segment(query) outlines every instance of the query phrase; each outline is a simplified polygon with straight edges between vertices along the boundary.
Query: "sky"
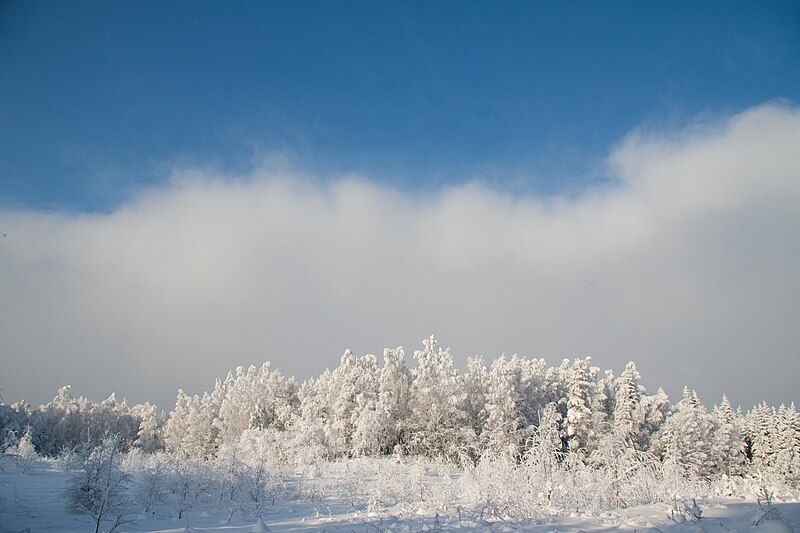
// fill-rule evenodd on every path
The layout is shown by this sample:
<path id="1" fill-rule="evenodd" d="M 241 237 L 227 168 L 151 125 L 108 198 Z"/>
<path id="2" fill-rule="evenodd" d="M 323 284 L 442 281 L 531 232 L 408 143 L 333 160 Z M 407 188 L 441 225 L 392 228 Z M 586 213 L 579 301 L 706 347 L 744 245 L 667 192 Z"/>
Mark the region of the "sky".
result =
<path id="1" fill-rule="evenodd" d="M 344 348 L 381 354 L 383 347 L 403 344 L 408 357 L 433 332 L 462 365 L 468 355 L 517 353 L 549 359 L 591 355 L 596 365 L 618 371 L 635 359 L 650 391 L 661 384 L 674 399 L 683 385 L 695 387 L 708 404 L 727 392 L 734 403 L 798 401 L 800 366 L 800 109 L 800 6 L 796 2 L 348 3 L 25 2 L 0 2 L 0 359 L 3 398 L 44 402 L 63 384 L 98 400 L 113 391 L 133 401 L 150 400 L 169 408 L 177 388 L 199 393 L 234 366 L 270 360 L 284 373 L 306 378 L 336 364 Z"/>

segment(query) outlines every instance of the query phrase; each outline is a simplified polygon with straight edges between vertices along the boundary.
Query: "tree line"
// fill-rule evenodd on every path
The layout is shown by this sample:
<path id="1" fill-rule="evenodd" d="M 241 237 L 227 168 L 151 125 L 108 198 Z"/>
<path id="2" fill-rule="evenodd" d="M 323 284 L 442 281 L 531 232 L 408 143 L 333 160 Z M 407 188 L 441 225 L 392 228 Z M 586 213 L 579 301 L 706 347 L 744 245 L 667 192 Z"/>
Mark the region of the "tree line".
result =
<path id="1" fill-rule="evenodd" d="M 591 365 L 591 358 L 564 359 L 559 366 L 548 366 L 543 359 L 504 355 L 487 364 L 482 358 L 471 358 L 466 372 L 459 372 L 449 351 L 430 336 L 413 355 L 415 367 L 407 365 L 403 348 L 385 349 L 382 363 L 373 355 L 358 357 L 346 350 L 337 367 L 302 383 L 283 375 L 269 364 L 237 368 L 201 395 L 187 395 L 180 389 L 172 412 L 160 414 L 153 404 L 128 405 L 113 395 L 99 404 L 75 395 L 65 386 L 52 401 L 35 409 L 21 402 L 0 405 L 0 425 L 7 449 L 27 442 L 41 455 L 55 456 L 75 447 L 95 445 L 112 434 L 124 445 L 149 453 L 163 450 L 191 459 L 211 459 L 227 448 L 258 449 L 287 461 L 328 460 L 355 457 L 400 454 L 474 465 L 486 455 L 520 461 L 536 442 L 546 438 L 559 461 L 581 461 L 623 453 L 644 454 L 691 478 L 775 475 L 796 487 L 800 478 L 800 417 L 794 405 L 773 407 L 763 403 L 747 411 L 733 409 L 726 396 L 709 412 L 693 390 L 686 389 L 673 404 L 661 388 L 648 395 L 633 361 L 618 376 Z"/>

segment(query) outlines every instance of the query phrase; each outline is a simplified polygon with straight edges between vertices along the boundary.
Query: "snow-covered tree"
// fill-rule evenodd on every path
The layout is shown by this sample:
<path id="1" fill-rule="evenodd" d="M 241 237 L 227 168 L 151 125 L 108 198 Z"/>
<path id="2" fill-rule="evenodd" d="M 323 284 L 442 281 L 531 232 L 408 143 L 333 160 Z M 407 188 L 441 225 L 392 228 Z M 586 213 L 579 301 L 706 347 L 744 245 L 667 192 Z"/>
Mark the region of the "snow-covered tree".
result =
<path id="1" fill-rule="evenodd" d="M 161 430 L 160 419 L 155 405 L 147 403 L 134 406 L 133 409 L 140 421 L 139 430 L 136 437 L 135 446 L 148 454 L 164 449 L 164 443 Z"/>
<path id="2" fill-rule="evenodd" d="M 418 365 L 413 374 L 410 402 L 410 414 L 406 447 L 409 453 L 433 457 L 443 457 L 454 459 L 468 452 L 474 442 L 474 433 L 467 423 L 467 413 L 462 407 L 464 400 L 461 388 L 461 382 L 449 351 L 440 347 L 432 335 L 423 341 L 424 349 L 415 351 L 414 356 Z"/>
<path id="3" fill-rule="evenodd" d="M 663 432 L 664 452 L 664 459 L 673 463 L 681 468 L 685 474 L 691 478 L 702 478 L 713 474 L 714 464 L 711 455 L 713 428 L 713 422 L 712 418 L 698 399 L 696 393 L 690 392 L 685 387 L 682 400 L 676 405 L 675 410 L 665 423 Z"/>
<path id="4" fill-rule="evenodd" d="M 538 503 L 548 505 L 552 503 L 554 490 L 560 470 L 560 464 L 564 456 L 561 427 L 562 417 L 555 402 L 544 405 L 539 414 L 539 424 L 535 429 L 524 454 L 522 460 L 527 479 L 530 481 L 530 485 L 540 487 L 540 495 Z"/>
<path id="5" fill-rule="evenodd" d="M 777 424 L 775 409 L 763 403 L 756 406 L 748 412 L 745 422 L 745 430 L 751 464 L 756 473 L 762 473 L 770 470 L 775 463 L 776 450 L 775 445 L 775 428 Z"/>
<path id="6" fill-rule="evenodd" d="M 669 416 L 671 409 L 669 398 L 660 386 L 656 393 L 652 395 L 643 395 L 641 398 L 641 405 L 644 416 L 644 420 L 643 425 L 639 427 L 634 436 L 638 439 L 637 448 L 641 450 L 653 450 L 657 436 Z"/>
<path id="7" fill-rule="evenodd" d="M 520 408 L 522 403 L 520 367 L 518 358 L 514 357 L 509 360 L 504 356 L 500 356 L 492 365 L 487 378 L 485 393 L 485 406 L 486 418 L 481 436 L 484 450 L 497 454 L 508 454 L 515 457 L 522 451 L 531 429 Z"/>
<path id="8" fill-rule="evenodd" d="M 567 404 L 566 431 L 569 447 L 574 450 L 581 449 L 588 452 L 591 444 L 593 433 L 592 399 L 594 395 L 594 387 L 595 377 L 592 372 L 591 359 L 587 357 L 583 359 L 579 358 L 575 359 L 568 374 L 567 387 Z"/>
<path id="9" fill-rule="evenodd" d="M 468 371 L 464 374 L 462 386 L 465 397 L 464 409 L 468 420 L 468 425 L 473 431 L 477 438 L 483 438 L 481 434 L 484 428 L 488 414 L 486 408 L 487 401 L 486 397 L 489 379 L 489 372 L 484 361 L 484 357 L 469 357 L 467 365 Z"/>
<path id="10" fill-rule="evenodd" d="M 186 429 L 182 439 L 181 449 L 188 457 L 197 458 L 208 458 L 213 457 L 216 451 L 217 433 L 214 423 L 218 411 L 213 408 L 211 395 L 206 392 L 201 396 L 197 395 L 187 398 Z"/>
<path id="11" fill-rule="evenodd" d="M 404 351 L 401 346 L 394 349 L 384 349 L 384 365 L 381 371 L 376 410 L 379 415 L 377 437 L 379 450 L 383 453 L 389 453 L 402 443 L 404 435 L 404 424 L 410 415 L 409 406 L 411 390 L 412 375 L 404 360 Z"/>
<path id="12" fill-rule="evenodd" d="M 178 389 L 176 401 L 173 411 L 170 414 L 163 431 L 163 439 L 167 450 L 172 452 L 185 453 L 183 449 L 183 441 L 188 429 L 188 417 L 190 410 L 190 398 L 186 395 L 182 389 Z"/>
<path id="13" fill-rule="evenodd" d="M 716 466 L 717 473 L 731 475 L 742 475 L 746 459 L 744 438 L 741 432 L 741 424 L 731 406 L 728 397 L 724 394 L 719 405 L 714 407 L 713 412 L 715 423 L 711 454 Z"/>
<path id="14" fill-rule="evenodd" d="M 793 403 L 788 407 L 781 405 L 777 412 L 777 421 L 774 441 L 777 449 L 774 470 L 790 484 L 800 487 L 800 416 Z"/>
<path id="15" fill-rule="evenodd" d="M 638 450 L 632 441 L 632 436 L 625 425 L 612 425 L 598 437 L 598 443 L 588 459 L 589 464 L 594 471 L 598 485 L 595 505 L 599 508 L 607 508 L 622 507 L 643 501 L 647 501 L 647 497 L 652 497 L 650 485 L 654 476 L 654 460 L 651 454 Z"/>
<path id="16" fill-rule="evenodd" d="M 644 422 L 644 414 L 641 408 L 641 397 L 644 389 L 640 386 L 641 377 L 636 368 L 635 363 L 631 361 L 627 364 L 625 369 L 615 383 L 615 397 L 613 417 L 615 427 L 619 430 L 628 432 L 633 435 L 640 429 Z"/>
<path id="17" fill-rule="evenodd" d="M 211 404 L 219 402 L 219 413 L 213 423 L 219 433 L 217 439 L 219 445 L 236 443 L 243 432 L 251 427 L 254 417 L 259 420 L 258 424 L 264 427 L 278 426 L 282 428 L 288 427 L 297 403 L 296 392 L 296 385 L 293 379 L 286 379 L 280 372 L 273 370 L 269 361 L 259 367 L 253 366 L 246 368 L 240 367 L 222 383 L 215 386 L 219 397 L 210 398 Z"/>

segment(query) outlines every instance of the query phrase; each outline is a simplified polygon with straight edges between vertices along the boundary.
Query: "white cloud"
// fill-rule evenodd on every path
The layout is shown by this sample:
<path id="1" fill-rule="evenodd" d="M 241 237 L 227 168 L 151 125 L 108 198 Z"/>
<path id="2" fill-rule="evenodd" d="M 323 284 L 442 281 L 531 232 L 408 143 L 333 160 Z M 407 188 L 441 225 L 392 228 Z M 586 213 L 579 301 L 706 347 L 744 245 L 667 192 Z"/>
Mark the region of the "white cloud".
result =
<path id="1" fill-rule="evenodd" d="M 461 357 L 479 352 L 492 357 L 503 351 L 541 355 L 556 363 L 564 356 L 592 355 L 598 365 L 620 368 L 629 358 L 637 361 L 649 387 L 664 383 L 670 393 L 689 383 L 711 402 L 726 389 L 734 400 L 748 404 L 763 398 L 776 402 L 797 400 L 800 352 L 800 112 L 791 106 L 773 104 L 753 108 L 724 122 L 666 135 L 632 133 L 608 157 L 614 183 L 573 198 L 512 197 L 473 182 L 424 196 L 398 192 L 357 177 L 333 181 L 265 169 L 246 176 L 222 176 L 210 171 L 176 170 L 170 187 L 151 190 L 110 214 L 53 214 L 0 210 L 0 316 L 2 384 L 5 399 L 46 400 L 60 383 L 71 383 L 78 392 L 98 397 L 114 389 L 133 400 L 155 399 L 166 408 L 178 386 L 198 392 L 231 367 L 270 359 L 286 373 L 307 377 L 335 364 L 343 348 L 377 352 L 385 345 L 414 346 L 433 331 Z"/>

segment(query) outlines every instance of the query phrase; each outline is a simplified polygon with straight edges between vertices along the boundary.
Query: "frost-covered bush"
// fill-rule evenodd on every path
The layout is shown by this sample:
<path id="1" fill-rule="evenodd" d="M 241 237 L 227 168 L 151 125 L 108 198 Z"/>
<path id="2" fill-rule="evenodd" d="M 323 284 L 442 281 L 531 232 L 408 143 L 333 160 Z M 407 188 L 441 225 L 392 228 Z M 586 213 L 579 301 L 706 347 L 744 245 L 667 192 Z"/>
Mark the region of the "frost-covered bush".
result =
<path id="1" fill-rule="evenodd" d="M 612 509 L 660 501 L 661 478 L 654 462 L 632 453 L 627 458 L 622 453 L 620 459 L 599 464 L 596 457 L 587 462 L 579 452 L 568 452 L 559 460 L 549 460 L 533 446 L 532 451 L 520 463 L 506 456 L 485 455 L 475 466 L 466 467 L 460 483 L 465 508 L 499 518 L 527 518 L 569 512 L 584 514 L 602 513 Z"/>
<path id="2" fill-rule="evenodd" d="M 641 451 L 636 448 L 627 431 L 620 427 L 610 430 L 601 438 L 597 448 L 589 458 L 589 464 L 596 480 L 597 490 L 593 505 L 595 509 L 627 507 L 656 501 L 659 496 L 659 464 L 650 453 Z"/>
<path id="3" fill-rule="evenodd" d="M 172 457 L 163 453 L 149 454 L 142 453 L 135 448 L 127 454 L 122 462 L 122 467 L 129 475 L 131 480 L 130 487 L 130 498 L 133 505 L 138 508 L 140 514 L 148 515 L 154 512 L 156 506 L 164 501 L 167 489 L 166 485 L 167 475 L 167 465 L 172 461 Z"/>
<path id="4" fill-rule="evenodd" d="M 0 450 L 5 450 L 10 447 L 15 445 L 30 426 L 30 408 L 24 401 L 10 404 L 6 404 L 0 403 Z"/>
<path id="5" fill-rule="evenodd" d="M 460 487 L 464 508 L 479 512 L 482 516 L 485 513 L 495 517 L 537 516 L 542 506 L 537 487 L 546 487 L 547 481 L 530 479 L 525 468 L 506 456 L 495 457 L 486 455 L 475 466 L 467 466 L 460 481 Z"/>
<path id="6" fill-rule="evenodd" d="M 120 468 L 120 443 L 118 438 L 109 438 L 101 442 L 83 461 L 81 467 L 75 476 L 68 482 L 65 495 L 67 504 L 67 510 L 74 513 L 84 513 L 89 515 L 95 520 L 95 533 L 99 533 L 102 523 L 108 520 L 112 521 L 111 531 L 128 522 L 129 508 L 128 490 L 130 482 L 130 476 Z"/>
<path id="7" fill-rule="evenodd" d="M 682 466 L 671 459 L 666 459 L 660 466 L 661 487 L 660 496 L 662 501 L 673 501 L 676 499 L 685 499 L 706 495 L 709 489 L 708 484 L 703 480 L 690 476 Z"/>
<path id="8" fill-rule="evenodd" d="M 12 454 L 22 461 L 27 462 L 37 459 L 38 455 L 34 446 L 31 428 L 29 426 L 24 432 L 19 440 L 13 445 L 6 449 L 7 453 Z"/>
<path id="9" fill-rule="evenodd" d="M 352 509 L 364 509 L 372 511 L 391 510 L 401 513 L 433 514 L 456 509 L 455 501 L 458 484 L 458 470 L 446 464 L 417 459 L 411 459 L 398 457 L 377 458 L 360 458 L 333 462 L 322 465 L 316 475 L 322 493 L 333 496 L 337 499 L 348 503 Z"/>
<path id="10" fill-rule="evenodd" d="M 166 465 L 165 474 L 165 489 L 171 496 L 170 500 L 174 519 L 183 520 L 188 512 L 211 504 L 213 500 L 212 490 L 214 486 L 214 479 L 212 467 L 212 463 L 205 461 L 180 457 L 173 457 L 172 461 Z"/>
<path id="11" fill-rule="evenodd" d="M 66 472 L 78 470 L 81 466 L 86 457 L 91 451 L 90 447 L 82 446 L 75 447 L 69 446 L 65 446 L 52 463 L 55 469 Z"/>
<path id="12" fill-rule="evenodd" d="M 280 477 L 271 472 L 265 460 L 248 463 L 234 461 L 230 463 L 230 480 L 235 484 L 236 488 L 232 501 L 236 503 L 234 508 L 246 516 L 262 519 L 266 508 L 275 504 L 276 500 L 284 493 L 285 487 Z"/>

